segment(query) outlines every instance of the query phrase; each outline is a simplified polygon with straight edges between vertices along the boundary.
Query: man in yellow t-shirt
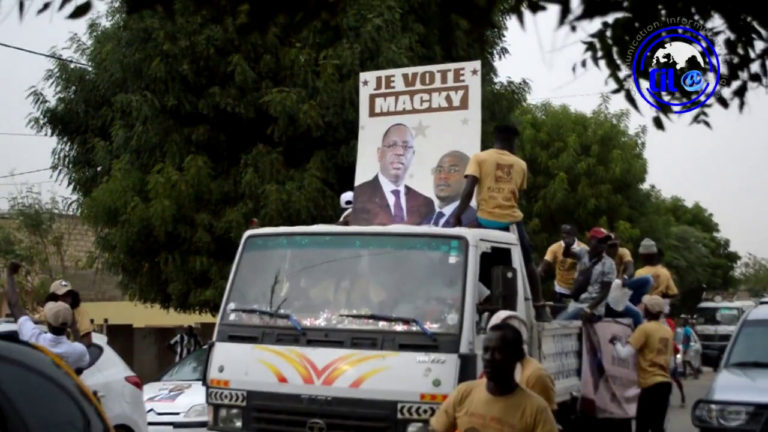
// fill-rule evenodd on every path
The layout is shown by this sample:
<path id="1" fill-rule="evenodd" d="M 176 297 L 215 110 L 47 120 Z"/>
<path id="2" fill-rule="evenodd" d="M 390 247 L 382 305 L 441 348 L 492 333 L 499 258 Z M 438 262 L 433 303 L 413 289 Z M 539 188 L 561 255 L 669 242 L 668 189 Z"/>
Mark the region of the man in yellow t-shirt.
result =
<path id="1" fill-rule="evenodd" d="M 553 267 L 555 271 L 555 280 L 554 287 L 556 303 L 564 303 L 566 299 L 570 298 L 577 271 L 578 261 L 571 258 L 566 258 L 562 255 L 566 245 L 577 248 L 586 248 L 587 246 L 576 239 L 576 230 L 572 225 L 564 224 L 561 228 L 561 236 L 562 240 L 551 245 L 547 250 L 545 256 L 538 269 L 539 277 L 542 278 L 551 272 Z"/>
<path id="2" fill-rule="evenodd" d="M 528 175 L 526 162 L 515 155 L 515 141 L 520 135 L 515 125 L 497 125 L 494 129 L 494 144 L 493 148 L 474 154 L 470 159 L 465 172 L 465 186 L 458 206 L 451 218 L 451 226 L 462 226 L 460 217 L 467 209 L 477 190 L 477 218 L 480 228 L 493 229 L 509 232 L 517 232 L 538 321 L 551 320 L 542 301 L 538 275 L 532 260 L 532 247 L 523 223 L 523 214 L 519 207 L 520 192 L 526 188 Z"/>
<path id="3" fill-rule="evenodd" d="M 535 359 L 529 356 L 527 351 L 528 341 L 528 329 L 525 321 L 517 312 L 506 310 L 502 310 L 495 313 L 489 321 L 487 327 L 489 329 L 499 323 L 509 323 L 518 329 L 522 335 L 525 354 L 525 358 L 519 363 L 520 367 L 515 369 L 515 378 L 520 385 L 536 394 L 546 401 L 552 411 L 557 411 L 556 390 L 554 380 L 547 370 Z"/>
<path id="4" fill-rule="evenodd" d="M 641 389 L 637 407 L 635 432 L 663 432 L 666 414 L 672 389 L 671 385 L 670 366 L 673 354 L 674 334 L 670 328 L 661 322 L 661 318 L 666 306 L 665 302 L 661 297 L 654 295 L 645 295 L 642 300 L 646 322 L 639 326 L 630 337 L 627 346 L 617 339 L 611 338 L 617 356 L 623 359 L 629 359 L 636 355 L 638 384 Z"/>
<path id="5" fill-rule="evenodd" d="M 635 271 L 633 259 L 630 251 L 626 248 L 621 247 L 619 239 L 614 234 L 614 239 L 609 243 L 605 254 L 614 260 L 617 270 L 617 278 L 621 279 L 624 286 L 632 291 L 629 299 L 629 303 L 634 306 L 639 305 L 644 295 L 649 293 L 653 285 L 653 280 L 650 276 L 638 275 L 634 277 Z"/>
<path id="6" fill-rule="evenodd" d="M 661 264 L 661 254 L 656 244 L 653 240 L 646 238 L 641 243 L 639 249 L 640 259 L 646 265 L 635 272 L 635 278 L 642 276 L 650 276 L 653 280 L 653 285 L 650 290 L 650 294 L 657 295 L 663 298 L 670 298 L 677 297 L 679 293 L 672 276 L 668 269 Z"/>
<path id="7" fill-rule="evenodd" d="M 459 385 L 430 420 L 430 431 L 439 432 L 502 432 L 506 431 L 527 432 L 557 432 L 557 426 L 553 415 L 547 403 L 540 397 L 517 384 L 514 375 L 514 366 L 524 358 L 523 339 L 519 330 L 509 323 L 500 323 L 490 328 L 483 342 L 483 361 L 485 378 L 466 382 Z"/>

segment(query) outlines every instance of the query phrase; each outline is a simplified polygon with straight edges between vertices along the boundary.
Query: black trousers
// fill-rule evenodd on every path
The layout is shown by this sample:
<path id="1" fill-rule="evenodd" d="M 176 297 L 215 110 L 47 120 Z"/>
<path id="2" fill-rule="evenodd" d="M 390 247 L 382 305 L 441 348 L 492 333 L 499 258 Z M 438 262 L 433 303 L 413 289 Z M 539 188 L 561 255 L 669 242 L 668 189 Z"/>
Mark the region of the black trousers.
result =
<path id="1" fill-rule="evenodd" d="M 670 397 L 672 389 L 672 383 L 668 381 L 664 381 L 642 389 L 639 396 L 636 415 L 636 427 L 635 432 L 664 432 L 664 425 L 669 404 Z"/>

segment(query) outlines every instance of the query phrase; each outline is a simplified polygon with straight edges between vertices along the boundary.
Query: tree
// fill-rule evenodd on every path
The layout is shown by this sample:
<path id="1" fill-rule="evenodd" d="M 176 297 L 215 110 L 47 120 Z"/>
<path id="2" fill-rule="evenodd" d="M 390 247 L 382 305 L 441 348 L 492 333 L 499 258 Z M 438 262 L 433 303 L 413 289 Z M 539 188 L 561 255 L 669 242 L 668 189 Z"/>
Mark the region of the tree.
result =
<path id="1" fill-rule="evenodd" d="M 555 4 L 560 6 L 560 25 L 568 25 L 573 32 L 579 31 L 581 23 L 602 20 L 601 26 L 582 41 L 585 48 L 585 58 L 581 60 L 581 67 L 585 69 L 589 60 L 596 67 L 605 68 L 605 73 L 615 86 L 614 93 L 623 93 L 628 102 L 637 110 L 637 103 L 632 93 L 634 86 L 631 70 L 631 61 L 628 65 L 625 57 L 637 47 L 636 37 L 649 25 L 658 29 L 671 25 L 682 25 L 689 21 L 694 21 L 711 30 L 710 37 L 721 39 L 723 48 L 718 49 L 723 68 L 722 79 L 725 96 L 716 96 L 717 103 L 727 109 L 730 104 L 727 99 L 738 101 L 740 112 L 744 108 L 747 92 L 768 86 L 768 18 L 759 2 L 725 2 L 710 0 L 692 2 L 664 0 L 651 3 L 640 0 L 581 0 L 573 10 L 569 0 L 525 0 L 526 9 L 534 13 L 545 10 L 548 4 Z M 693 121 L 708 125 L 706 107 L 701 107 L 693 117 Z M 655 127 L 663 129 L 662 118 L 657 114 L 654 118 Z M 522 26 L 523 14 L 521 9 L 515 13 Z M 669 24 L 669 19 L 679 18 L 687 20 Z M 669 111 L 665 105 L 663 115 L 668 118 Z"/>
<path id="2" fill-rule="evenodd" d="M 757 256 L 753 254 L 749 254 L 740 261 L 736 271 L 736 278 L 741 289 L 746 289 L 753 297 L 760 297 L 768 295 L 768 259 Z"/>
<path id="3" fill-rule="evenodd" d="M 46 73 L 44 86 L 29 93 L 37 113 L 30 123 L 38 132 L 51 134 L 59 139 L 54 154 L 54 167 L 82 200 L 82 215 L 97 231 L 97 245 L 109 270 L 120 276 L 122 288 L 130 297 L 182 310 L 217 311 L 239 238 L 251 218 L 257 217 L 262 225 L 294 225 L 337 220 L 337 194 L 350 188 L 353 180 L 358 108 L 358 78 L 360 71 L 426 64 L 481 59 L 485 81 L 491 83 L 494 76 L 493 59 L 502 52 L 504 20 L 514 10 L 500 1 L 472 1 L 449 3 L 395 0 L 348 2 L 307 2 L 298 13 L 294 4 L 273 2 L 252 7 L 250 1 L 165 2 L 166 10 L 150 9 L 127 15 L 120 4 L 110 7 L 106 23 L 89 23 L 88 42 L 74 38 L 70 47 L 90 69 L 59 63 Z"/>

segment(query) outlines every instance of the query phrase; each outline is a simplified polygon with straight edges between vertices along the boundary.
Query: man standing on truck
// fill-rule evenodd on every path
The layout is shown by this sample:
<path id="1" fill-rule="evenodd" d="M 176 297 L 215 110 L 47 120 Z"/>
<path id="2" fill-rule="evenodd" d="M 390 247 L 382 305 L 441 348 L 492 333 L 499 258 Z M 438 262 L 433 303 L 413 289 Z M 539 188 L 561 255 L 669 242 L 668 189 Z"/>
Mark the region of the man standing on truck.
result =
<path id="1" fill-rule="evenodd" d="M 430 431 L 439 432 L 480 432 L 504 430 L 513 430 L 517 432 L 557 432 L 557 426 L 553 415 L 548 405 L 543 399 L 522 387 L 516 382 L 514 374 L 515 366 L 525 358 L 522 333 L 510 323 L 500 323 L 490 328 L 483 342 L 483 352 L 482 356 L 485 378 L 471 381 L 460 384 L 443 404 L 430 421 Z"/>
<path id="2" fill-rule="evenodd" d="M 481 228 L 494 229 L 509 232 L 515 229 L 518 236 L 526 269 L 527 276 L 537 316 L 537 321 L 546 321 L 550 319 L 542 299 L 538 274 L 532 260 L 532 248 L 523 223 L 523 214 L 519 207 L 519 195 L 527 186 L 527 163 L 515 155 L 515 142 L 519 135 L 518 127 L 511 125 L 497 125 L 494 129 L 494 143 L 493 148 L 477 153 L 471 157 L 465 172 L 466 183 L 458 206 L 451 218 L 451 226 L 461 226 L 461 216 L 467 209 L 477 189 L 477 220 Z"/>
<path id="3" fill-rule="evenodd" d="M 629 359 L 637 355 L 637 373 L 638 383 L 641 389 L 636 412 L 636 425 L 635 432 L 663 432 L 666 415 L 672 390 L 670 372 L 670 364 L 673 353 L 674 334 L 670 328 L 660 321 L 665 308 L 665 301 L 657 295 L 645 295 L 642 300 L 646 322 L 637 328 L 630 337 L 627 345 L 614 338 L 609 341 L 613 344 L 617 356 L 623 359 Z"/>
<path id="4" fill-rule="evenodd" d="M 679 295 L 679 291 L 675 284 L 671 274 L 667 268 L 661 264 L 661 256 L 660 251 L 655 242 L 649 238 L 642 239 L 639 249 L 640 259 L 646 265 L 635 272 L 635 277 L 644 276 L 651 276 L 653 280 L 653 285 L 650 290 L 650 294 L 657 295 L 666 299 L 673 298 Z"/>
<path id="5" fill-rule="evenodd" d="M 539 277 L 543 279 L 554 267 L 555 273 L 555 280 L 554 284 L 555 298 L 555 303 L 562 303 L 571 298 L 571 292 L 576 274 L 578 264 L 577 260 L 570 258 L 565 258 L 562 253 L 566 246 L 571 247 L 586 248 L 586 245 L 576 239 L 576 228 L 568 223 L 561 226 L 561 240 L 551 245 L 547 250 L 545 256 L 538 269 Z"/>

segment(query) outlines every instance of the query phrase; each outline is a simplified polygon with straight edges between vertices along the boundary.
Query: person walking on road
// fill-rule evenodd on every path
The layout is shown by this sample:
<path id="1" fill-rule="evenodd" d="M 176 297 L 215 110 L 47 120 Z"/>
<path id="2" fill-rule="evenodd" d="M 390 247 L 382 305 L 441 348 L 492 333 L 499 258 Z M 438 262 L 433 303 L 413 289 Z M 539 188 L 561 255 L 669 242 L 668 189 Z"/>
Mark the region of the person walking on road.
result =
<path id="1" fill-rule="evenodd" d="M 616 338 L 610 340 L 618 357 L 624 359 L 637 358 L 637 372 L 638 384 L 641 390 L 637 406 L 635 432 L 664 432 L 666 416 L 669 404 L 671 392 L 670 362 L 673 355 L 673 348 L 674 336 L 672 330 L 660 321 L 665 308 L 665 302 L 661 297 L 654 295 L 645 295 L 642 300 L 646 322 L 636 328 L 626 345 Z"/>
<path id="2" fill-rule="evenodd" d="M 694 379 L 698 379 L 701 370 L 690 362 L 689 354 L 693 337 L 693 331 L 690 325 L 690 320 L 688 317 L 684 317 L 682 321 L 682 347 L 683 353 L 682 357 L 683 361 L 683 376 L 684 378 L 688 376 L 688 368 L 690 367 L 694 377 Z"/>
<path id="3" fill-rule="evenodd" d="M 15 282 L 15 278 L 21 267 L 17 262 L 9 262 L 6 271 L 6 295 L 8 306 L 18 325 L 17 332 L 20 340 L 42 346 L 61 358 L 67 365 L 78 372 L 88 366 L 90 358 L 87 348 L 82 343 L 69 341 L 66 336 L 67 328 L 71 329 L 77 339 L 78 334 L 77 327 L 73 325 L 74 321 L 73 313 L 68 304 L 61 301 L 47 302 L 44 307 L 48 332 L 39 329 L 21 305 Z"/>
<path id="4" fill-rule="evenodd" d="M 177 363 L 193 352 L 202 347 L 202 342 L 199 336 L 191 325 L 188 325 L 183 332 L 181 332 L 174 337 L 168 344 L 169 349 L 170 349 L 176 353 L 175 362 Z"/>
<path id="5" fill-rule="evenodd" d="M 528 432 L 557 432 L 558 428 L 549 405 L 540 397 L 519 385 L 515 379 L 514 372 L 516 365 L 525 358 L 522 333 L 511 324 L 502 322 L 490 328 L 483 342 L 483 351 L 482 358 L 485 378 L 462 383 L 453 392 L 430 420 L 430 432 L 468 432 L 505 431 Z"/>

